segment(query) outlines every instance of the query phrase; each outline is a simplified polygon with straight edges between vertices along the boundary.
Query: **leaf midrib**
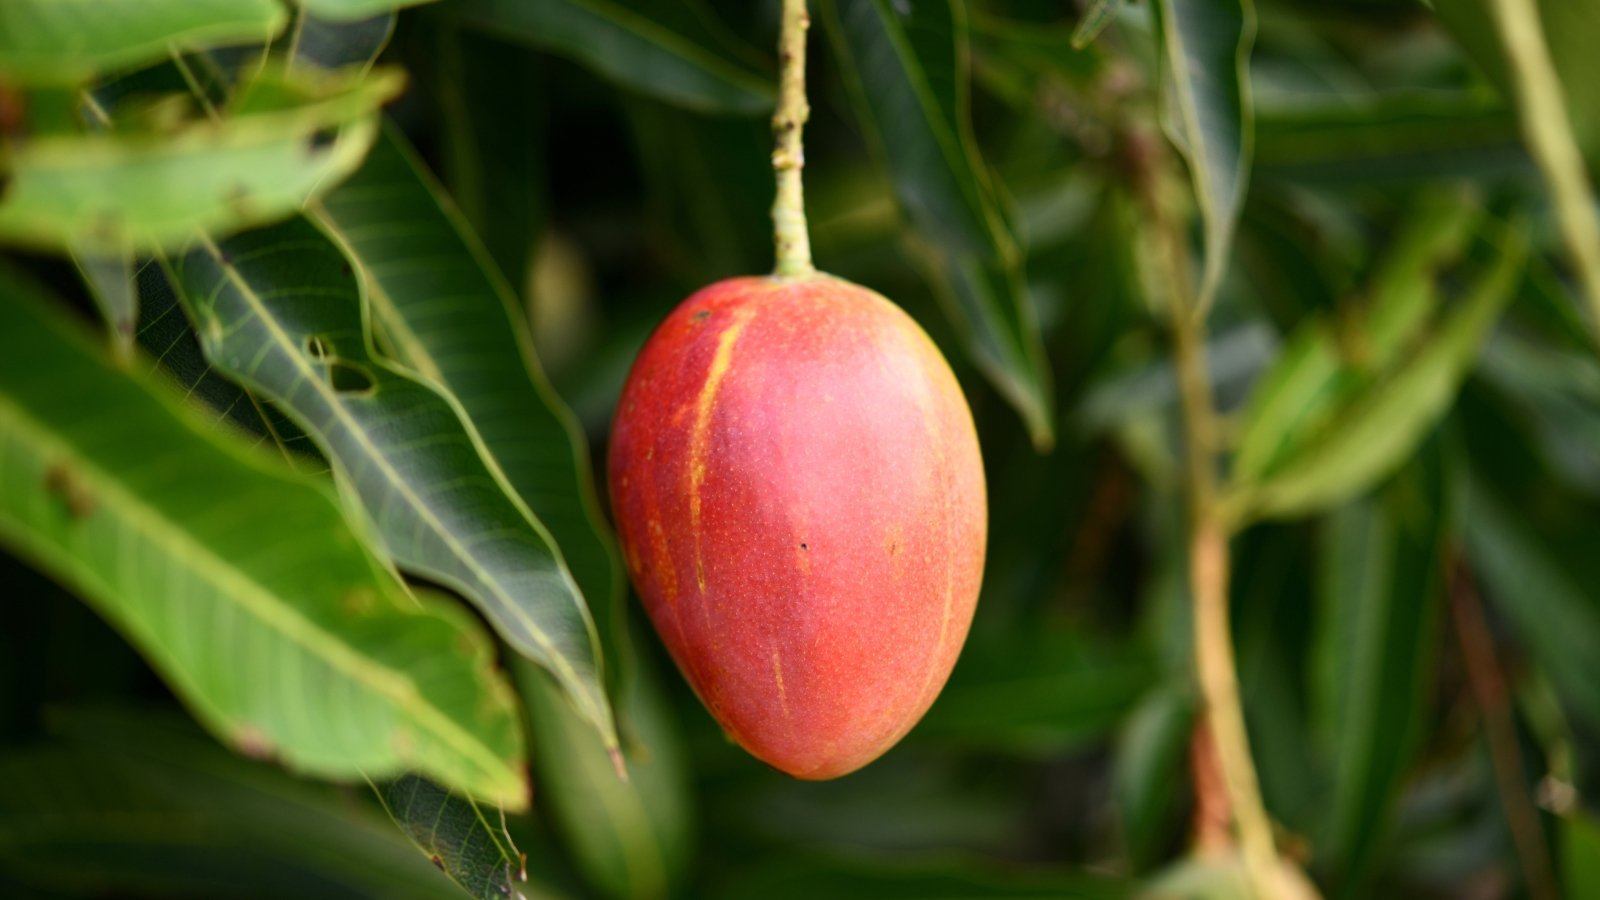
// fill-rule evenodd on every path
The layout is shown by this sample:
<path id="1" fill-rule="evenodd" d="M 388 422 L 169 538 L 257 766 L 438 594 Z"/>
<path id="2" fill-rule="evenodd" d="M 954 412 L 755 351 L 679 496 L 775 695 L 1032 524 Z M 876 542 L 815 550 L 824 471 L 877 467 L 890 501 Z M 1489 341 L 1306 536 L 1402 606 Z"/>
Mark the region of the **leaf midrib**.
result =
<path id="1" fill-rule="evenodd" d="M 239 293 L 300 374 L 303 381 L 309 383 L 356 441 L 360 443 L 386 480 L 435 534 L 504 605 L 526 629 L 530 637 L 549 657 L 549 663 L 576 686 L 584 683 L 563 654 L 557 652 L 548 635 L 527 614 L 441 521 L 433 509 L 418 496 L 387 458 L 369 438 L 365 431 L 296 349 L 295 343 L 279 325 L 269 309 L 232 263 L 225 261 L 219 247 L 207 235 L 200 235 L 199 240 L 227 279 Z M 588 697 L 582 700 L 592 706 Z"/>
<path id="2" fill-rule="evenodd" d="M 54 453 L 71 460 L 73 474 L 93 483 L 96 495 L 110 500 L 101 507 L 119 510 L 118 527 L 131 529 L 172 550 L 172 564 L 184 567 L 212 586 L 219 598 L 230 598 L 245 612 L 320 659 L 412 713 L 413 721 L 444 740 L 493 782 L 502 782 L 506 766 L 471 734 L 430 703 L 410 677 L 372 662 L 322 627 L 275 600 L 273 591 L 240 571 L 206 545 L 197 541 L 142 497 L 122 489 L 116 479 L 64 439 L 50 437 L 52 429 L 0 393 L 0 422 L 10 417 L 23 441 L 46 454 Z M 31 541 L 29 545 L 68 581 L 83 581 L 70 553 L 57 550 L 51 541 Z M 0 506 L 0 523 L 14 534 L 25 534 L 29 529 Z"/>

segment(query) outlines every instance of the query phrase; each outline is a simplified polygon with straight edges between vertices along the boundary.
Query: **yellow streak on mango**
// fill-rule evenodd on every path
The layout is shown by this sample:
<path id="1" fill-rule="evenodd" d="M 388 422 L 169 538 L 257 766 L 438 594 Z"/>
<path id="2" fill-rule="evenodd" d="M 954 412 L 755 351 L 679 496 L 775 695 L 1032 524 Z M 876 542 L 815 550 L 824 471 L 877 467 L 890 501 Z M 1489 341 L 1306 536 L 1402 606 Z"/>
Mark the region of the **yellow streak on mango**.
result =
<path id="1" fill-rule="evenodd" d="M 734 311 L 732 320 L 718 338 L 717 346 L 702 388 L 694 406 L 695 418 L 689 441 L 689 492 L 690 530 L 693 537 L 696 581 L 702 599 L 705 593 L 706 584 L 702 551 L 701 515 L 701 490 L 706 474 L 705 460 L 708 453 L 708 434 L 712 412 L 716 395 L 731 366 L 734 345 L 753 312 L 748 306 Z M 706 611 L 702 602 L 702 612 Z"/>
<path id="2" fill-rule="evenodd" d="M 790 718 L 790 711 L 787 702 L 786 692 L 782 668 L 780 653 L 775 646 L 772 652 L 772 662 L 775 681 L 781 710 L 785 719 Z"/>

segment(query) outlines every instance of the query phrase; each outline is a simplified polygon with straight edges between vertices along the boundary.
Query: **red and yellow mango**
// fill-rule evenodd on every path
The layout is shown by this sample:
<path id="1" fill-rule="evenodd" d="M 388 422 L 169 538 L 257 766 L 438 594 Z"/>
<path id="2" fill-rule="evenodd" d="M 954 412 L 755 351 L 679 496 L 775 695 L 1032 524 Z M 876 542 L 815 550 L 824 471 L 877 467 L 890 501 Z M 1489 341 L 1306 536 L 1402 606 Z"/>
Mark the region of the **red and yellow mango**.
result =
<path id="1" fill-rule="evenodd" d="M 920 719 L 947 680 L 972 621 L 984 564 L 987 518 L 985 479 L 971 413 L 947 362 L 912 318 L 878 294 L 839 279 L 819 275 L 801 279 L 737 278 L 715 284 L 692 295 L 658 327 L 637 358 L 619 403 L 609 451 L 609 485 L 628 571 L 663 642 L 708 709 L 729 735 L 760 760 L 801 779 L 826 779 L 852 772 L 884 753 Z"/>

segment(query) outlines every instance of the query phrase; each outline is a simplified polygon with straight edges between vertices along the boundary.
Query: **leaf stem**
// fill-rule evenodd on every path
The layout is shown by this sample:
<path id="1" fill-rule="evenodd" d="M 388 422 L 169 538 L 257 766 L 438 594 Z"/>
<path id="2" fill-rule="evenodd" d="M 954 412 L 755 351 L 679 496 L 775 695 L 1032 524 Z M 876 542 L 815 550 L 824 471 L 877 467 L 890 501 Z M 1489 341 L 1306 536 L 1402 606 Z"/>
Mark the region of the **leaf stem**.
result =
<path id="1" fill-rule="evenodd" d="M 1200 304 L 1188 241 L 1163 187 L 1160 144 L 1155 139 L 1139 138 L 1137 180 L 1155 231 L 1157 263 L 1168 292 L 1176 371 L 1184 420 L 1189 506 L 1189 585 L 1193 607 L 1193 652 L 1204 712 L 1196 740 L 1210 740 L 1222 778 L 1252 894 L 1262 900 L 1278 897 L 1279 867 L 1270 819 L 1265 810 L 1250 750 L 1239 691 L 1229 613 L 1229 523 L 1222 515 L 1215 471 L 1218 429 L 1205 346 L 1205 313 Z"/>
<path id="2" fill-rule="evenodd" d="M 1600 344 L 1600 219 L 1594 208 L 1592 187 L 1566 111 L 1561 84 L 1547 46 L 1535 0 L 1492 0 L 1490 5 L 1501 34 L 1513 82 L 1524 137 L 1542 173 L 1553 202 L 1559 224 L 1587 300 L 1596 341 Z"/>
<path id="3" fill-rule="evenodd" d="M 778 185 L 772 211 L 775 248 L 775 277 L 798 278 L 814 274 L 803 198 L 802 173 L 804 162 L 802 132 L 810 113 L 805 84 L 806 35 L 810 22 L 805 0 L 783 0 L 779 53 L 781 69 L 778 102 L 772 119 L 775 141 L 772 163 Z"/>

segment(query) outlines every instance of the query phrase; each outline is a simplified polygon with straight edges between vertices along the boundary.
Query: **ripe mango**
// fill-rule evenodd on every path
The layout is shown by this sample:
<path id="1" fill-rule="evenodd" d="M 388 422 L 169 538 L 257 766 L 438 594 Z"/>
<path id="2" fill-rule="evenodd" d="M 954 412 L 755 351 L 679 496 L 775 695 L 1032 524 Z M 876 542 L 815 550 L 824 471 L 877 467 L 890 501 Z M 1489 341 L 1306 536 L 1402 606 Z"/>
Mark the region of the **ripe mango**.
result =
<path id="1" fill-rule="evenodd" d="M 874 292 L 831 276 L 796 278 L 735 278 L 712 285 L 687 298 L 653 333 L 632 367 L 613 424 L 608 463 L 612 504 L 630 577 L 666 647 L 703 702 L 728 734 L 757 758 L 799 779 L 830 779 L 858 769 L 891 748 L 924 714 L 948 678 L 971 623 L 983 573 L 987 524 L 986 485 L 972 416 L 949 365 L 911 317 Z"/>

